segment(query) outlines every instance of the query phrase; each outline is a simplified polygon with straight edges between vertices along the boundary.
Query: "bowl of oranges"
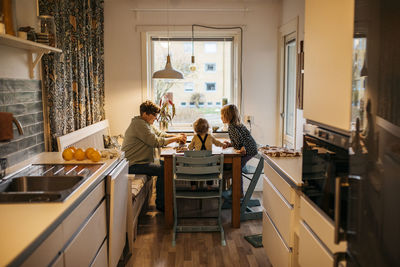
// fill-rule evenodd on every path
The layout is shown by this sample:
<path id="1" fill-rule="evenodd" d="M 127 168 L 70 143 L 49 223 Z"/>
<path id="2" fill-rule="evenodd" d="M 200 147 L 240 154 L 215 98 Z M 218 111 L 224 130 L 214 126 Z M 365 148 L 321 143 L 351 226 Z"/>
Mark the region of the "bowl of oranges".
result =
<path id="1" fill-rule="evenodd" d="M 86 159 L 88 159 L 92 161 L 92 162 L 96 162 L 100 161 L 101 157 L 101 153 L 97 150 L 91 147 L 90 147 L 85 150 L 81 149 L 83 148 L 68 147 L 63 150 L 62 155 L 63 159 L 67 161 L 73 160 L 82 161 Z"/>

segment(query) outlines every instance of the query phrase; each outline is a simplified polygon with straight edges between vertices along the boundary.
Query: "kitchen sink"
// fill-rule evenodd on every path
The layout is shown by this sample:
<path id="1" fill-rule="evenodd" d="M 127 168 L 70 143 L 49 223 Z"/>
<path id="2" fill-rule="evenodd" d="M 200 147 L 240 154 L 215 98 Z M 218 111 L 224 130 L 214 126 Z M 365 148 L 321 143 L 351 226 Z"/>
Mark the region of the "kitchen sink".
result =
<path id="1" fill-rule="evenodd" d="M 26 203 L 49 202 L 62 202 L 78 188 L 82 183 L 102 166 L 102 164 L 31 164 L 14 174 L 10 177 L 1 181 L 0 179 L 0 204 L 5 203 Z"/>
<path id="2" fill-rule="evenodd" d="M 14 177 L 0 184 L 0 203 L 27 202 L 61 202 L 67 198 L 85 179 L 87 177 L 81 176 L 24 176 L 20 177 Z"/>

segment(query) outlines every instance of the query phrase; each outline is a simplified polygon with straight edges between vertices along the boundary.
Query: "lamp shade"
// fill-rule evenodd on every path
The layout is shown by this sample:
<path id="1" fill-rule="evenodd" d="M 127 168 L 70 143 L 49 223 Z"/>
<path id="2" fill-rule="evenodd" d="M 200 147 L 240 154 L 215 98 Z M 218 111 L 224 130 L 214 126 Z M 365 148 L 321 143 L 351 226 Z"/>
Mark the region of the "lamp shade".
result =
<path id="1" fill-rule="evenodd" d="M 181 72 L 174 69 L 173 68 L 171 64 L 170 55 L 167 56 L 167 61 L 164 69 L 154 72 L 152 78 L 159 79 L 182 79 L 184 78 L 182 73 Z"/>

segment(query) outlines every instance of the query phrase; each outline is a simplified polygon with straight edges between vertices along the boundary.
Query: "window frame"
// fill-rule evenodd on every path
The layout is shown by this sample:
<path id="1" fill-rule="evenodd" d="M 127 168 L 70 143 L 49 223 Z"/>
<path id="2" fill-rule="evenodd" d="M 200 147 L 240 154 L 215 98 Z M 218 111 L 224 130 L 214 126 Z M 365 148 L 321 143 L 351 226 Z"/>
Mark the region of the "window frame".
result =
<path id="1" fill-rule="evenodd" d="M 142 101 L 149 100 L 153 100 L 152 67 L 148 62 L 152 63 L 152 57 L 153 49 L 151 39 L 160 37 L 179 38 L 191 38 L 192 34 L 191 30 L 191 26 L 174 26 L 174 31 L 168 33 L 168 29 L 164 26 L 142 25 L 138 25 L 135 31 L 140 32 L 141 50 L 142 59 L 141 62 L 141 81 Z M 240 111 L 241 109 L 243 99 L 242 94 L 242 89 L 240 81 L 242 80 L 240 71 L 241 67 L 241 34 L 239 29 L 220 30 L 204 29 L 198 29 L 196 32 L 196 38 L 232 38 L 232 50 L 231 54 L 232 60 L 232 70 L 231 81 L 232 85 L 230 102 L 236 105 Z M 190 125 L 188 122 L 187 126 L 183 124 L 178 126 L 186 127 Z"/>

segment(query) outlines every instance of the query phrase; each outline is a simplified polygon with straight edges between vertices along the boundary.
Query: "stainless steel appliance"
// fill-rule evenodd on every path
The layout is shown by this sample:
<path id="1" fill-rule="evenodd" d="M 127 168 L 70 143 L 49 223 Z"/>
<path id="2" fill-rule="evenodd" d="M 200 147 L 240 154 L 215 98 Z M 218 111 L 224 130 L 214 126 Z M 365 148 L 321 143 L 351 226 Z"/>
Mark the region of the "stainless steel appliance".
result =
<path id="1" fill-rule="evenodd" d="M 346 216 L 347 198 L 345 193 L 339 198 L 339 192 L 336 188 L 336 183 L 340 182 L 348 177 L 349 171 L 349 155 L 348 150 L 350 139 L 350 133 L 319 123 L 308 120 L 304 127 L 303 150 L 303 162 L 302 175 L 303 185 L 302 189 L 303 193 L 331 218 L 332 221 L 338 224 L 340 228 L 346 229 Z M 341 205 L 337 205 L 335 199 L 339 200 Z M 343 216 L 335 216 L 335 213 L 339 213 Z"/>

